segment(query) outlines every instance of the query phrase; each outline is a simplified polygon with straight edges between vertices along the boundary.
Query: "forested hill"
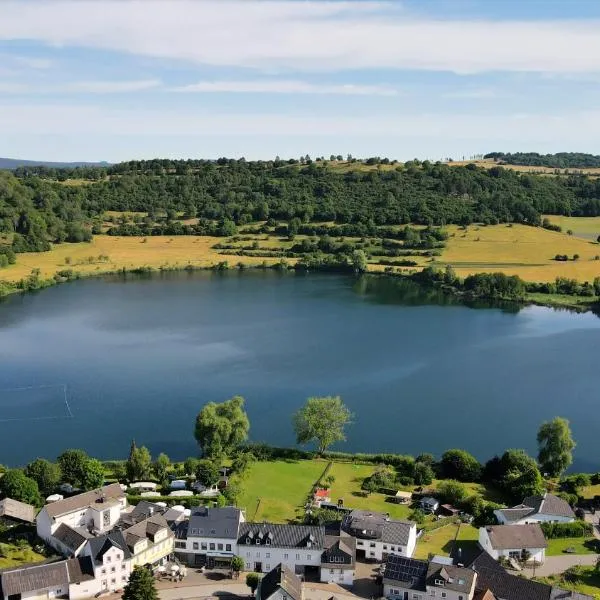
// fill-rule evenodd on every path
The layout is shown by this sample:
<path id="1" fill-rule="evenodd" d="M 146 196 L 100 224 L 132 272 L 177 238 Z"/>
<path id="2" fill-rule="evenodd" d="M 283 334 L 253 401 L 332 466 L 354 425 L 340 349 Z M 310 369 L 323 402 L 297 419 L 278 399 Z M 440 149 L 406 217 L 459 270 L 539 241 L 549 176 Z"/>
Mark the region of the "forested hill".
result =
<path id="1" fill-rule="evenodd" d="M 502 164 L 544 167 L 552 168 L 567 169 L 600 168 L 600 155 L 595 155 L 583 153 L 565 152 L 543 155 L 535 152 L 523 153 L 511 153 L 493 152 L 485 155 L 484 159 L 493 159 Z"/>
<path id="2" fill-rule="evenodd" d="M 142 212 L 138 228 L 130 233 L 146 235 L 160 221 L 174 226 L 153 233 L 208 235 L 229 235 L 236 226 L 267 219 L 284 223 L 296 218 L 302 222 L 333 222 L 351 225 L 355 235 L 375 234 L 377 226 L 410 223 L 431 225 L 512 222 L 541 225 L 541 214 L 600 215 L 600 180 L 578 175 L 557 177 L 523 174 L 500 167 L 485 169 L 472 165 L 457 167 L 415 161 L 366 170 L 350 165 L 347 170 L 336 169 L 322 161 L 296 164 L 280 161 L 221 160 L 215 161 L 136 161 L 103 168 L 83 167 L 73 169 L 21 168 L 13 174 L 0 170 L 0 241 L 17 252 L 49 249 L 49 243 L 87 239 L 100 230 L 103 214 L 108 210 Z M 174 222 L 177 212 L 195 221 L 192 226 Z"/>
<path id="3" fill-rule="evenodd" d="M 109 163 L 105 162 L 61 162 L 41 161 L 16 159 L 0 157 L 0 169 L 14 170 L 20 167 L 26 167 L 41 166 L 51 168 L 69 168 L 85 166 L 89 166 L 102 167 L 109 166 Z"/>

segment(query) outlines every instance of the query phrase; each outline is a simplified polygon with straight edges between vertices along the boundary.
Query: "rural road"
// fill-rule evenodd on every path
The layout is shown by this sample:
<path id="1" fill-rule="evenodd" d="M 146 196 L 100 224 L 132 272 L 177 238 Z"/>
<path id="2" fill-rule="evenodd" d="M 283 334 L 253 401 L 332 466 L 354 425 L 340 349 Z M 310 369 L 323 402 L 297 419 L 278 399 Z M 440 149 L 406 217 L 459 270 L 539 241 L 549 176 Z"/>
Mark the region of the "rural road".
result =
<path id="1" fill-rule="evenodd" d="M 569 568 L 573 566 L 580 565 L 588 566 L 595 565 L 598 558 L 597 554 L 587 554 L 581 555 L 547 556 L 543 565 L 535 569 L 535 573 L 536 577 L 562 573 Z M 528 577 L 533 576 L 533 569 L 524 569 L 522 572 Z"/>

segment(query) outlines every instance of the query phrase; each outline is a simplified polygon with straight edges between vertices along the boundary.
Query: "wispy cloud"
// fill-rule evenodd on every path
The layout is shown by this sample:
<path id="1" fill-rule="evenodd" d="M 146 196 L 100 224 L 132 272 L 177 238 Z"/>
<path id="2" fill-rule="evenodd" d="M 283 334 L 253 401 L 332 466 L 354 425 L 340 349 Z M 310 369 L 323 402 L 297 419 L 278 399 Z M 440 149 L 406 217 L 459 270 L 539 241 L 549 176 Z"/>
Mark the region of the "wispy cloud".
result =
<path id="1" fill-rule="evenodd" d="M 467 88 L 445 92 L 442 95 L 443 98 L 453 99 L 489 99 L 496 98 L 500 95 L 496 90 L 489 88 Z"/>
<path id="2" fill-rule="evenodd" d="M 71 93 L 92 94 L 112 94 L 136 92 L 161 87 L 161 80 L 151 79 L 149 80 L 117 81 L 80 81 L 51 85 L 39 85 L 5 81 L 0 83 L 0 93 L 9 94 L 67 94 Z"/>
<path id="3" fill-rule="evenodd" d="M 450 71 L 460 73 L 474 73 L 490 71 L 535 72 L 600 72 L 600 20 L 505 20 L 498 21 L 461 19 L 449 20 L 412 16 L 405 10 L 398 10 L 395 2 L 354 2 L 269 0 L 258 2 L 239 0 L 206 1 L 200 0 L 155 0 L 149 5 L 147 0 L 98 0 L 91 2 L 76 0 L 28 0 L 4 0 L 0 5 L 0 40 L 31 40 L 57 45 L 106 49 L 138 55 L 176 59 L 211 65 L 225 65 L 263 69 L 338 70 L 378 68 Z"/>
<path id="4" fill-rule="evenodd" d="M 40 70 L 44 70 L 52 68 L 56 65 L 56 62 L 50 59 L 38 57 L 13 56 L 13 60 L 19 64 L 27 67 L 33 69 Z"/>
<path id="5" fill-rule="evenodd" d="M 172 91 L 183 92 L 208 93 L 253 93 L 286 94 L 310 94 L 345 95 L 395 96 L 399 93 L 397 89 L 382 85 L 332 84 L 318 84 L 296 80 L 254 80 L 238 81 L 219 80 L 215 81 L 203 81 L 193 84 L 173 88 Z"/>

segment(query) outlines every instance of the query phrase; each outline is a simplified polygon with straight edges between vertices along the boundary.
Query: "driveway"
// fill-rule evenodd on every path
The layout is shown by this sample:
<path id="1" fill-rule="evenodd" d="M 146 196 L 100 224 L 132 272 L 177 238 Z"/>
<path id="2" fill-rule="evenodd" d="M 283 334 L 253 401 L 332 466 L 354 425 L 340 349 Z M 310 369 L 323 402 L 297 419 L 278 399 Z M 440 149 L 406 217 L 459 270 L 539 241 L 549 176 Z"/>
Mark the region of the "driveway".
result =
<path id="1" fill-rule="evenodd" d="M 545 576 L 562 573 L 571 567 L 579 565 L 590 566 L 595 565 L 598 558 L 598 554 L 586 554 L 584 555 L 576 555 L 554 556 L 546 557 L 544 564 L 535 568 L 535 576 Z M 532 568 L 521 571 L 528 577 L 532 577 L 534 572 Z"/>

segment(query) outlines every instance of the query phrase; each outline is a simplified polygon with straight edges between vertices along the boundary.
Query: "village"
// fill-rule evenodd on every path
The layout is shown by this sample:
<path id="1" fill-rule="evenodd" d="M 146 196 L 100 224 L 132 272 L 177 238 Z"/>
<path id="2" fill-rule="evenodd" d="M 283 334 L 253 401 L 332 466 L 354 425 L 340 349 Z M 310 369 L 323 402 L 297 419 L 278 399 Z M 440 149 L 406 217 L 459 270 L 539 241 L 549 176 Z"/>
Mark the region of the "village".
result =
<path id="1" fill-rule="evenodd" d="M 39 512 L 32 506 L 9 498 L 0 501 L 0 517 L 5 528 L 35 528 L 35 533 L 52 551 L 53 557 L 42 562 L 0 570 L 0 594 L 3 600 L 46 598 L 82 599 L 122 593 L 136 567 L 146 569 L 155 577 L 162 598 L 185 597 L 185 587 L 201 596 L 202 583 L 212 583 L 204 589 L 237 590 L 246 576 L 246 595 L 254 592 L 259 600 L 302 600 L 309 597 L 311 588 L 334 597 L 350 596 L 394 600 L 424 600 L 431 597 L 452 600 L 582 600 L 593 597 L 523 577 L 526 570 L 543 569 L 548 543 L 541 524 L 573 524 L 578 517 L 566 500 L 550 493 L 525 498 L 517 506 L 495 510 L 496 525 L 479 527 L 477 540 L 465 547 L 451 543 L 447 553 L 415 558 L 416 550 L 425 532 L 416 522 L 366 508 L 355 508 L 332 496 L 336 488 L 315 486 L 304 510 L 308 513 L 338 517 L 311 525 L 248 520 L 246 510 L 232 505 L 219 506 L 212 498 L 227 481 L 226 469 L 212 486 L 203 486 L 171 476 L 171 503 L 152 499 L 158 496 L 154 482 L 113 483 L 81 493 L 62 485 L 61 494 L 50 495 Z M 399 490 L 392 499 L 394 504 L 409 505 L 433 518 L 472 528 L 472 517 L 450 505 L 442 505 L 434 496 Z M 174 503 L 196 493 L 203 494 L 203 505 L 188 507 Z M 128 503 L 128 492 L 146 495 L 136 505 Z M 177 588 L 177 596 L 164 595 Z"/>

